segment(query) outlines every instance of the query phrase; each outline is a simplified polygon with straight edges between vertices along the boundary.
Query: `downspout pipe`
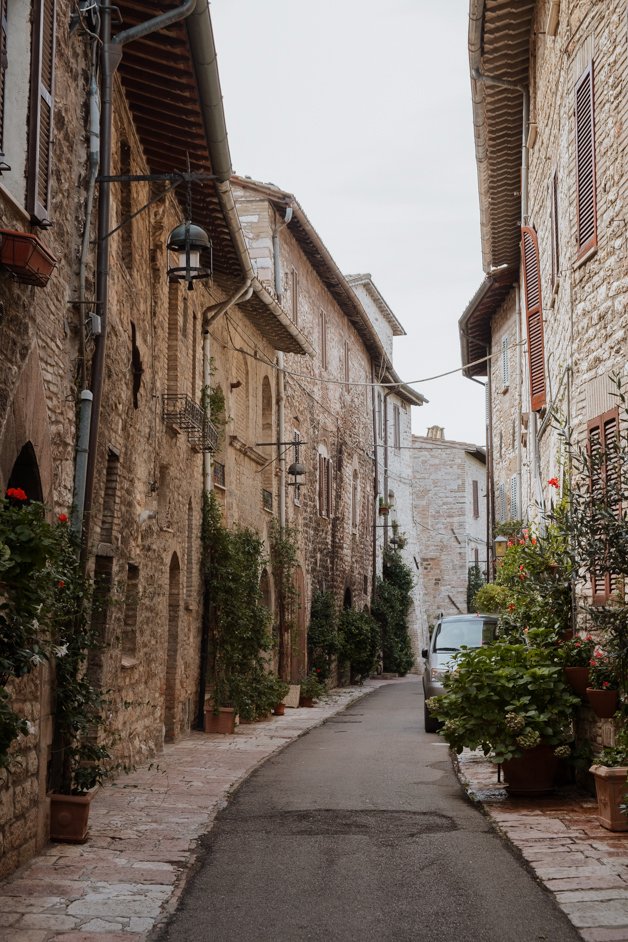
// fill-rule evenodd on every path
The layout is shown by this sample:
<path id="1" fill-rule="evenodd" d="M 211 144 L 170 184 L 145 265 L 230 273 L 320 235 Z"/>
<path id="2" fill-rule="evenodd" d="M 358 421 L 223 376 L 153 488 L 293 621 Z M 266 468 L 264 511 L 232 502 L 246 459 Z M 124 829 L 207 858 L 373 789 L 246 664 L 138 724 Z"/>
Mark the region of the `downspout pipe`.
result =
<path id="1" fill-rule="evenodd" d="M 279 491 L 278 508 L 279 524 L 282 530 L 286 527 L 286 490 L 287 484 L 285 446 L 279 444 L 285 442 L 285 388 L 284 355 L 283 351 L 277 351 L 277 431 L 279 479 Z M 293 215 L 293 207 L 287 206 L 282 224 L 273 226 L 272 238 L 275 294 L 280 305 L 283 297 L 281 260 L 279 244 L 279 232 L 289 224 Z"/>
<path id="2" fill-rule="evenodd" d="M 96 339 L 95 348 L 92 364 L 92 385 L 93 401 L 88 453 L 83 522 L 83 560 L 87 559 L 101 408 L 104 382 L 108 304 L 109 258 L 109 239 L 111 192 L 111 182 L 102 181 L 99 189 L 96 291 L 98 310 L 101 320 L 101 333 Z M 111 176 L 111 151 L 113 108 L 113 77 L 122 57 L 123 46 L 132 41 L 160 30 L 191 15 L 195 9 L 197 0 L 186 0 L 180 6 L 111 37 L 113 6 L 106 4 L 100 5 L 102 53 L 101 58 L 100 172 L 102 177 Z"/>

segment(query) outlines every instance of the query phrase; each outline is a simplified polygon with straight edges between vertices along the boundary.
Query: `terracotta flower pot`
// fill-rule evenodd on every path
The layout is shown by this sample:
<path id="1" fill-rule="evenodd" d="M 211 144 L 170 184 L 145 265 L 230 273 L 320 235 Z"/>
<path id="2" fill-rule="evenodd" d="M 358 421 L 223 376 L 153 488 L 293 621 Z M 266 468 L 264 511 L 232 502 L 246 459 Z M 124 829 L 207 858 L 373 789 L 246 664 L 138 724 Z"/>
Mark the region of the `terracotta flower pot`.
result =
<path id="1" fill-rule="evenodd" d="M 44 287 L 57 264 L 57 259 L 50 253 L 37 237 L 28 233 L 5 229 L 1 229 L 0 234 L 0 263 L 13 272 L 19 282 Z"/>
<path id="2" fill-rule="evenodd" d="M 628 831 L 628 817 L 620 811 L 620 805 L 624 803 L 627 787 L 628 767 L 610 767 L 599 765 L 593 765 L 590 770 L 594 777 L 595 781 L 599 815 L 598 822 L 607 829 L 613 831 Z"/>
<path id="3" fill-rule="evenodd" d="M 558 760 L 554 753 L 554 746 L 542 744 L 525 751 L 521 757 L 508 760 L 503 763 L 503 772 L 507 791 L 514 796 L 533 796 L 545 794 L 553 790 L 558 764 Z"/>
<path id="4" fill-rule="evenodd" d="M 235 725 L 235 712 L 234 708 L 221 707 L 217 715 L 214 713 L 212 708 L 206 708 L 204 712 L 204 732 L 209 733 L 230 734 L 234 733 Z"/>
<path id="5" fill-rule="evenodd" d="M 589 668 L 585 666 L 568 666 L 564 668 L 564 673 L 566 681 L 577 694 L 584 698 L 586 695 L 586 690 L 588 685 L 589 673 Z"/>
<path id="6" fill-rule="evenodd" d="M 299 706 L 304 707 L 313 708 L 314 704 L 314 698 L 305 696 L 301 696 L 299 702 Z"/>
<path id="7" fill-rule="evenodd" d="M 611 718 L 617 710 L 618 698 L 618 691 L 613 689 L 597 689 L 586 687 L 586 695 L 591 707 L 598 718 Z"/>
<path id="8" fill-rule="evenodd" d="M 71 843 L 86 843 L 87 837 L 89 812 L 91 802 L 97 790 L 96 787 L 84 795 L 78 795 L 50 794 L 50 840 Z"/>
<path id="9" fill-rule="evenodd" d="M 282 701 L 274 705 L 273 712 L 276 716 L 281 716 L 285 714 L 285 705 Z"/>

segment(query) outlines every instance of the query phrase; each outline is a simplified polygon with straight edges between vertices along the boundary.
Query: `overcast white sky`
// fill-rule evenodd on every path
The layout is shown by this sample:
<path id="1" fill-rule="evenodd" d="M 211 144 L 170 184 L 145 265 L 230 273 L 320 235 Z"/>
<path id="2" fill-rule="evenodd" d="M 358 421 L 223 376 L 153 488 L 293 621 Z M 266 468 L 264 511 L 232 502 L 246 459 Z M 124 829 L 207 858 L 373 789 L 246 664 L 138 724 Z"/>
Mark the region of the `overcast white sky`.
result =
<path id="1" fill-rule="evenodd" d="M 457 321 L 482 279 L 477 191 L 467 50 L 468 0 L 266 0 L 212 0 L 211 9 L 234 171 L 274 183 L 295 195 L 344 273 L 368 272 L 408 333 L 395 341 L 395 367 L 405 381 L 420 379 L 461 366 Z M 430 400 L 429 405 L 414 409 L 413 431 L 422 435 L 431 424 L 444 425 L 447 438 L 484 444 L 484 394 L 480 386 L 459 375 L 414 386 Z"/>

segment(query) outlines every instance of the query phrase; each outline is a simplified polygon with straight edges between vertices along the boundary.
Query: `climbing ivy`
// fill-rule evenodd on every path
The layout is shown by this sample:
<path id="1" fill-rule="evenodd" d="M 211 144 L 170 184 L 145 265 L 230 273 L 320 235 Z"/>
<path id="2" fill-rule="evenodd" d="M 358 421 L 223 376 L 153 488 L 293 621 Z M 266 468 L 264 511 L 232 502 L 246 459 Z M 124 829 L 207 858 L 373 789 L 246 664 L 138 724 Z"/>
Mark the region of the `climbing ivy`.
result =
<path id="1" fill-rule="evenodd" d="M 384 671 L 405 674 L 413 667 L 414 659 L 408 629 L 407 619 L 410 610 L 413 579 L 411 571 L 397 551 L 386 550 L 384 554 L 382 576 L 377 580 L 375 597 L 372 610 L 381 631 L 383 666 Z"/>

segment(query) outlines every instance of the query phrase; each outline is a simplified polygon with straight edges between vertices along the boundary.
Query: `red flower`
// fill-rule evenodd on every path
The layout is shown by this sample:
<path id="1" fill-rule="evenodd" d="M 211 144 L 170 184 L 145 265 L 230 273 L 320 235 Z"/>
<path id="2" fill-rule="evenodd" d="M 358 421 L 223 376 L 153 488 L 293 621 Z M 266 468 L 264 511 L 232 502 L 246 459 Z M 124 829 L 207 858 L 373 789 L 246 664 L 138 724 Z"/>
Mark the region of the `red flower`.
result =
<path id="1" fill-rule="evenodd" d="M 59 580 L 58 583 L 58 587 L 60 588 L 64 588 L 65 584 L 66 583 L 62 580 Z"/>
<path id="2" fill-rule="evenodd" d="M 6 493 L 6 496 L 15 500 L 24 501 L 28 499 L 25 491 L 21 488 L 9 488 Z"/>
<path id="3" fill-rule="evenodd" d="M 58 515 L 58 522 L 63 524 L 68 522 L 68 516 L 64 513 Z"/>
<path id="4" fill-rule="evenodd" d="M 557 489 L 559 488 L 559 482 L 557 477 L 553 477 L 549 479 L 548 480 L 548 485 Z"/>
<path id="5" fill-rule="evenodd" d="M 531 540 L 532 545 L 536 545 L 537 541 L 536 538 L 533 537 Z"/>
<path id="6" fill-rule="evenodd" d="M 514 603 L 510 603 L 508 606 L 508 610 L 510 611 L 514 611 L 516 607 Z"/>

